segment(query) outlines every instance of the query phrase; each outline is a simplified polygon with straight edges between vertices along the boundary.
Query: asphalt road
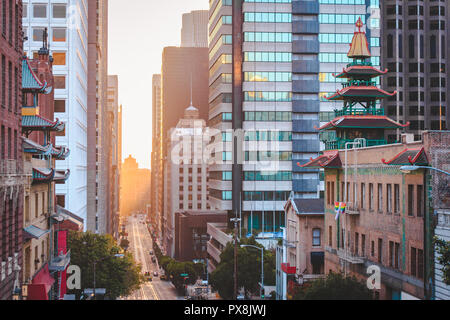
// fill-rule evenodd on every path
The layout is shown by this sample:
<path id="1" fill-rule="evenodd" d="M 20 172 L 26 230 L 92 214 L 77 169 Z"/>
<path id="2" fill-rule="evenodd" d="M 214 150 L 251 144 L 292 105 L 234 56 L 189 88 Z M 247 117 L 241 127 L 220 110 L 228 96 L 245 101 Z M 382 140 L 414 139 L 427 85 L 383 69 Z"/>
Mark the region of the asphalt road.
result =
<path id="1" fill-rule="evenodd" d="M 150 272 L 152 276 L 152 281 L 147 281 L 137 290 L 131 295 L 123 299 L 125 300 L 184 300 L 184 297 L 177 296 L 176 289 L 170 281 L 161 281 L 159 277 L 163 271 L 158 267 L 158 262 L 152 264 L 150 250 L 153 250 L 152 241 L 150 234 L 145 223 L 142 223 L 145 221 L 143 216 L 138 216 L 137 218 L 131 217 L 128 218 L 128 223 L 126 226 L 126 230 L 130 244 L 129 250 L 132 252 L 135 259 L 138 263 L 142 265 L 142 273 Z M 158 277 L 153 276 L 154 271 L 158 271 Z"/>

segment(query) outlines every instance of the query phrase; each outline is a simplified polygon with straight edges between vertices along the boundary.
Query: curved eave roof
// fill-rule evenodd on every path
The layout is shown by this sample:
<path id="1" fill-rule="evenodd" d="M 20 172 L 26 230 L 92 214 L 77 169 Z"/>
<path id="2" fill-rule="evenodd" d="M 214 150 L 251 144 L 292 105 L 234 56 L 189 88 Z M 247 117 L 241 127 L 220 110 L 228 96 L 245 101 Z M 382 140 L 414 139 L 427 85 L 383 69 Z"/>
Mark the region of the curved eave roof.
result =
<path id="1" fill-rule="evenodd" d="M 339 155 L 339 152 L 335 150 L 336 151 L 329 151 L 320 156 L 314 159 L 312 158 L 311 157 L 309 162 L 303 165 L 300 165 L 300 163 L 296 163 L 299 167 L 308 168 L 342 168 L 342 162 Z"/>
<path id="2" fill-rule="evenodd" d="M 422 148 L 410 149 L 405 149 L 389 161 L 382 159 L 382 163 L 389 165 L 428 165 L 429 163 L 427 156 L 423 147 Z"/>
<path id="3" fill-rule="evenodd" d="M 388 68 L 384 71 L 375 68 L 371 66 L 352 66 L 348 68 L 344 68 L 342 72 L 338 74 L 337 75 L 333 74 L 336 78 L 350 78 L 354 76 L 369 76 L 372 78 L 380 76 L 385 74 L 388 72 Z"/>
<path id="4" fill-rule="evenodd" d="M 362 128 L 385 129 L 390 129 L 403 128 L 408 127 L 410 123 L 403 125 L 394 121 L 386 116 L 375 116 L 371 115 L 353 116 L 349 115 L 339 117 L 331 121 L 319 128 L 316 127 L 316 129 L 321 130 L 331 130 L 337 128 Z"/>
<path id="5" fill-rule="evenodd" d="M 33 168 L 32 173 L 33 183 L 39 183 L 48 182 L 52 181 L 55 175 L 55 171 L 54 169 L 42 168 Z"/>
<path id="6" fill-rule="evenodd" d="M 386 91 L 375 86 L 350 86 L 343 89 L 337 91 L 336 93 L 329 97 L 324 97 L 328 100 L 336 101 L 337 100 L 343 100 L 351 98 L 363 98 L 382 99 L 387 97 L 394 96 L 397 92 L 390 93 Z"/>
<path id="7" fill-rule="evenodd" d="M 54 122 L 47 119 L 39 115 L 36 115 L 32 116 L 22 116 L 22 127 L 26 130 L 38 130 L 36 131 L 42 130 L 63 131 L 65 127 L 65 124 L 57 119 Z"/>
<path id="8" fill-rule="evenodd" d="M 37 76 L 30 66 L 28 58 L 24 57 L 22 61 L 22 89 L 26 91 L 36 91 L 44 93 L 46 93 L 47 83 L 46 81 L 43 83 L 39 80 Z"/>
<path id="9" fill-rule="evenodd" d="M 22 137 L 23 141 L 22 145 L 23 147 L 23 151 L 27 153 L 43 155 L 48 155 L 51 153 L 52 149 L 52 145 L 50 144 L 43 146 L 31 140 L 24 137 Z"/>
<path id="10" fill-rule="evenodd" d="M 60 147 L 54 147 L 52 150 L 52 154 L 56 159 L 60 160 L 64 160 L 69 156 L 70 152 L 71 151 L 67 148 L 62 146 Z"/>
<path id="11" fill-rule="evenodd" d="M 70 170 L 68 169 L 65 171 L 59 171 L 61 170 L 56 171 L 55 175 L 53 179 L 54 180 L 56 184 L 61 184 L 65 183 L 70 176 Z"/>

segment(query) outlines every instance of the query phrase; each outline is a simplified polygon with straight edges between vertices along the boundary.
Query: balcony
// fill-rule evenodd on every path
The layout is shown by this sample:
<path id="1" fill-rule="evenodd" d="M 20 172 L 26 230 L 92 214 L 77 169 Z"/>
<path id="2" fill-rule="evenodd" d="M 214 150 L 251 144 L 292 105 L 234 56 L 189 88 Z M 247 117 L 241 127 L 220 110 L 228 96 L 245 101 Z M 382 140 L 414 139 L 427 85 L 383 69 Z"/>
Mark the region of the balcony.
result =
<path id="1" fill-rule="evenodd" d="M 355 116 L 361 116 L 370 115 L 383 116 L 385 115 L 384 110 L 385 109 L 379 108 L 346 108 L 348 109 L 337 110 L 333 111 L 335 112 L 335 117 L 346 116 L 350 116 L 348 115 Z"/>
<path id="2" fill-rule="evenodd" d="M 337 252 L 337 254 L 339 258 L 352 264 L 364 264 L 364 262 L 365 258 L 356 255 L 349 250 L 347 249 L 338 249 Z"/>
<path id="3" fill-rule="evenodd" d="M 347 203 L 347 207 L 345 211 L 345 213 L 351 216 L 358 215 L 360 214 L 360 211 L 358 207 L 358 204 L 353 205 L 353 203 Z"/>
<path id="4" fill-rule="evenodd" d="M 346 139 L 336 139 L 338 140 L 326 141 L 325 144 L 325 149 L 328 150 L 332 150 L 345 149 L 345 144 L 348 142 L 354 142 L 354 140 Z M 383 145 L 387 145 L 389 143 L 385 140 L 384 139 L 380 140 L 366 140 L 366 147 L 370 147 Z M 349 149 L 352 149 L 352 145 L 348 145 Z"/>

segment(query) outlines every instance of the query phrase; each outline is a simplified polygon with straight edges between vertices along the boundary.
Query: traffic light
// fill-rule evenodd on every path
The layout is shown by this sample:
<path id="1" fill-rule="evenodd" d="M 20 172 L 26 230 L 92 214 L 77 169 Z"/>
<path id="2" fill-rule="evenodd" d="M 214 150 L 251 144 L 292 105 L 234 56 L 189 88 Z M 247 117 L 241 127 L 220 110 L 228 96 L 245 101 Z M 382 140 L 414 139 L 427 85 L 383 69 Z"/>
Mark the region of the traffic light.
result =
<path id="1" fill-rule="evenodd" d="M 261 299 L 264 299 L 265 297 L 265 290 L 263 287 L 262 292 Z"/>

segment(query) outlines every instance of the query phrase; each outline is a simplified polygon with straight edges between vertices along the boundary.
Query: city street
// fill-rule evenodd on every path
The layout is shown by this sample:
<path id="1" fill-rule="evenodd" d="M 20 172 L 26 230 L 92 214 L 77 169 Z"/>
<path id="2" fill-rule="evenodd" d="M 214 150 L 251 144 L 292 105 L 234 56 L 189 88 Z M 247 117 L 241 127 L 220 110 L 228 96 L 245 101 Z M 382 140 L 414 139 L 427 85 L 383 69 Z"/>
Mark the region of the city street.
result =
<path id="1" fill-rule="evenodd" d="M 123 299 L 125 300 L 184 300 L 184 297 L 177 296 L 176 290 L 170 281 L 161 281 L 159 277 L 163 271 L 159 267 L 158 262 L 152 263 L 151 259 L 152 257 L 149 253 L 152 248 L 152 240 L 147 228 L 144 218 L 140 216 L 136 218 L 129 216 L 125 231 L 128 232 L 128 239 L 130 242 L 130 246 L 128 250 L 130 250 L 138 263 L 142 265 L 142 273 L 150 272 L 152 277 L 152 281 L 148 281 L 143 284 L 140 289 L 136 291 L 131 295 Z M 158 276 L 156 277 L 152 275 L 154 271 L 158 271 Z"/>

